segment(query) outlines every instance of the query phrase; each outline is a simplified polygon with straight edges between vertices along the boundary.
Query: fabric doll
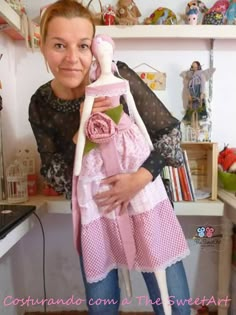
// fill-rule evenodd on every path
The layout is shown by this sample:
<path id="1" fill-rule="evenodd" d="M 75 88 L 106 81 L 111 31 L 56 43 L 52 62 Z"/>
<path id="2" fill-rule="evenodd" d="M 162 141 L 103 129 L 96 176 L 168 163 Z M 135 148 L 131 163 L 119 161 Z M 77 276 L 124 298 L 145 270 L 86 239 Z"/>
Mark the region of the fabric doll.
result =
<path id="1" fill-rule="evenodd" d="M 226 12 L 226 20 L 227 24 L 236 24 L 236 0 L 231 0 L 230 3 L 230 4 Z"/>
<path id="2" fill-rule="evenodd" d="M 92 51 L 96 59 L 100 71 L 92 71 L 100 74 L 95 81 L 86 87 L 83 111 L 77 140 L 73 181 L 73 189 L 72 204 L 76 199 L 78 206 L 72 206 L 73 221 L 75 241 L 78 251 L 81 243 L 86 277 L 88 282 L 94 282 L 104 279 L 111 269 L 121 269 L 125 279 L 125 284 L 129 291 L 129 279 L 128 274 L 129 270 L 136 270 L 146 272 L 155 272 L 160 289 L 165 315 L 171 315 L 171 308 L 168 302 L 165 268 L 187 256 L 189 251 L 184 235 L 168 198 L 160 175 L 132 198 L 126 209 L 118 207 L 109 213 L 104 213 L 96 204 L 93 196 L 110 188 L 101 182 L 106 177 L 121 173 L 127 173 L 135 172 L 147 158 L 153 148 L 151 140 L 144 124 L 138 112 L 127 80 L 114 75 L 112 71 L 112 62 L 114 47 L 114 43 L 111 38 L 105 35 L 99 35 L 94 38 L 92 45 Z M 94 99 L 100 96 L 109 96 L 113 104 L 112 108 L 103 113 L 97 113 L 91 114 Z M 120 100 L 121 95 L 125 98 L 129 112 L 129 116 L 124 112 Z M 78 230 L 80 227 L 79 216 L 81 217 L 81 235 Z"/>
<path id="3" fill-rule="evenodd" d="M 142 15 L 141 14 L 137 6 L 133 0 L 119 0 L 117 4 L 116 17 L 117 24 L 124 25 L 132 25 L 139 24 L 138 18 Z"/>
<path id="4" fill-rule="evenodd" d="M 185 88 L 187 89 L 186 95 L 187 93 L 188 102 L 186 112 L 182 120 L 190 124 L 195 128 L 197 128 L 199 121 L 208 119 L 208 114 L 206 106 L 206 98 L 205 91 L 206 81 L 211 77 L 215 70 L 214 68 L 212 69 L 203 70 L 199 61 L 193 61 L 189 71 L 185 71 L 180 74 L 184 79 L 186 84 Z"/>

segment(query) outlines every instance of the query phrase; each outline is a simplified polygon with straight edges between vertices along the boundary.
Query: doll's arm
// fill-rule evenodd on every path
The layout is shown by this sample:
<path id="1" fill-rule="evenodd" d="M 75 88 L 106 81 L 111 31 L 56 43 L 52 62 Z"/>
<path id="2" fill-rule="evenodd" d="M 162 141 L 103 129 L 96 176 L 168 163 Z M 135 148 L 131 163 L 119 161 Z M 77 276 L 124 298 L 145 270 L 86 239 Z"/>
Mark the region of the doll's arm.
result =
<path id="1" fill-rule="evenodd" d="M 93 106 L 94 102 L 94 97 L 92 96 L 86 96 L 84 103 L 83 110 L 81 118 L 77 141 L 76 148 L 75 158 L 74 175 L 78 176 L 80 173 L 82 165 L 83 154 L 86 140 L 85 131 L 85 125 L 92 111 Z"/>
<path id="2" fill-rule="evenodd" d="M 128 106 L 128 108 L 134 118 L 135 122 L 138 126 L 140 130 L 146 139 L 148 143 L 151 150 L 153 150 L 153 145 L 150 137 L 148 133 L 145 125 L 136 107 L 134 99 L 130 91 L 128 90 L 129 91 L 125 94 L 124 95 L 125 100 Z"/>

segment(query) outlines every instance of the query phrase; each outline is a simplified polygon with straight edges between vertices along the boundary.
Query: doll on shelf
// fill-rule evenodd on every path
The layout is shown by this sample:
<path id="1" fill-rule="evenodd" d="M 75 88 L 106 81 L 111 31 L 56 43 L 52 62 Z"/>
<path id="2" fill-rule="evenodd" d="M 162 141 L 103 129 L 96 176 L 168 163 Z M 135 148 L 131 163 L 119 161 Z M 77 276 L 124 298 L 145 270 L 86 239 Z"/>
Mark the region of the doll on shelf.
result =
<path id="1" fill-rule="evenodd" d="M 182 73 L 181 76 L 183 76 L 187 83 L 187 92 L 188 102 L 185 115 L 184 114 L 183 121 L 192 125 L 196 127 L 200 121 L 206 121 L 208 117 L 206 102 L 206 96 L 205 92 L 206 86 L 206 82 L 212 75 L 215 69 L 211 69 L 203 70 L 199 61 L 194 61 L 191 65 L 190 70 Z"/>
<path id="2" fill-rule="evenodd" d="M 92 52 L 96 59 L 96 66 L 92 68 L 92 75 L 96 80 L 86 87 L 84 105 L 77 140 L 73 180 L 72 209 L 75 243 L 79 247 L 78 241 L 80 236 L 86 277 L 88 282 L 96 282 L 105 278 L 112 269 L 121 269 L 125 282 L 127 293 L 130 295 L 129 270 L 155 273 L 160 289 L 165 315 L 171 315 L 171 307 L 168 302 L 168 295 L 165 268 L 187 256 L 189 251 L 185 238 L 167 195 L 160 176 L 148 184 L 133 197 L 127 206 L 119 207 L 108 213 L 98 206 L 94 197 L 99 192 L 109 190 L 109 185 L 105 185 L 102 180 L 110 176 L 122 173 L 131 173 L 137 171 L 153 149 L 153 145 L 149 135 L 136 107 L 128 81 L 115 75 L 112 70 L 114 47 L 113 39 L 105 35 L 99 35 L 94 38 L 92 45 Z M 113 106 L 104 113 L 91 113 L 95 98 L 101 96 L 107 96 L 111 98 Z M 125 99 L 128 109 L 129 115 L 124 112 L 123 107 L 120 102 L 121 95 Z M 79 217 L 81 217 L 81 228 L 79 224 Z"/>

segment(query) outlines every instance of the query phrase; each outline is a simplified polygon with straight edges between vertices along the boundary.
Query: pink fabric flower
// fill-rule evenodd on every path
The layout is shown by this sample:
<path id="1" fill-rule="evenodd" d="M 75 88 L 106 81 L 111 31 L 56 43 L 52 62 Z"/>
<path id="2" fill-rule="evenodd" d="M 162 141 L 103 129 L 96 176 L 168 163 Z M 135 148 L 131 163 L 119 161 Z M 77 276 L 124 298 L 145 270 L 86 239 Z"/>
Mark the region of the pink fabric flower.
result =
<path id="1" fill-rule="evenodd" d="M 117 127 L 113 120 L 110 117 L 103 113 L 98 112 L 91 115 L 87 122 L 85 130 L 86 135 L 89 140 L 95 143 L 104 143 L 109 141 L 113 138 L 117 131 Z"/>

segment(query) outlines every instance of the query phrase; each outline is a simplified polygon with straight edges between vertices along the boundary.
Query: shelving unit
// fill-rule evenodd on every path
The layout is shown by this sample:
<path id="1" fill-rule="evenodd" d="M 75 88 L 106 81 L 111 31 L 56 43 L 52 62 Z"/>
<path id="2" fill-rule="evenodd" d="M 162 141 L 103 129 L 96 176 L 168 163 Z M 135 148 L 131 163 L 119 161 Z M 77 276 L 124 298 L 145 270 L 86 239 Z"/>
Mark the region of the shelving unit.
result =
<path id="1" fill-rule="evenodd" d="M 121 39 L 156 39 L 154 38 L 178 39 L 236 39 L 236 25 L 140 25 L 128 26 L 117 25 L 113 26 L 96 26 L 96 33 L 105 33 L 109 35 L 114 38 Z M 24 35 L 21 29 L 21 18 L 4 0 L 0 0 L 0 22 L 2 25 L 7 24 L 10 26 L 10 29 L 4 30 L 8 35 L 14 39 L 23 39 Z"/>
<path id="2" fill-rule="evenodd" d="M 129 39 L 133 38 L 140 39 L 147 39 L 164 38 L 175 39 L 173 38 L 182 39 L 236 39 L 236 25 L 171 25 L 142 25 L 126 26 L 116 25 L 114 26 L 96 26 L 96 31 L 98 34 L 105 33 L 109 35 L 114 38 L 121 39 Z"/>
<path id="3" fill-rule="evenodd" d="M 0 31 L 2 26 L 2 29 L 3 27 L 5 33 L 14 40 L 20 40 L 24 39 L 24 35 L 21 29 L 21 17 L 10 7 L 8 3 L 5 2 L 5 0 L 0 0 Z M 6 26 L 7 25 L 10 27 L 5 28 Z"/>

